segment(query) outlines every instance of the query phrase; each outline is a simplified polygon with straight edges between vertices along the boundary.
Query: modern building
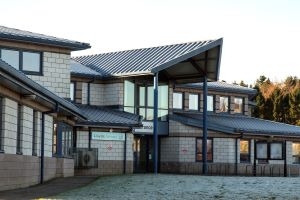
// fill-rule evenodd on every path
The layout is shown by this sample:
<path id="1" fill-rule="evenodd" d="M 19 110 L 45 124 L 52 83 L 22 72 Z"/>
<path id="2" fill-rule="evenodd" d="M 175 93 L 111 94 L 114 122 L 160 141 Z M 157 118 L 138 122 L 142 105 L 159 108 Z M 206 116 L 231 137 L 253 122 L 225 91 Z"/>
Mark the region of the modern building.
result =
<path id="1" fill-rule="evenodd" d="M 209 174 L 276 175 L 299 175 L 300 139 L 300 127 L 253 118 L 250 116 L 251 100 L 255 94 L 255 90 L 225 83 L 217 82 L 219 76 L 222 44 L 222 39 L 195 42 L 77 57 L 71 58 L 70 52 L 90 48 L 90 44 L 0 26 L 0 189 L 5 190 L 34 185 L 56 177 L 63 177 L 77 175 L 99 175 L 146 172 Z"/>

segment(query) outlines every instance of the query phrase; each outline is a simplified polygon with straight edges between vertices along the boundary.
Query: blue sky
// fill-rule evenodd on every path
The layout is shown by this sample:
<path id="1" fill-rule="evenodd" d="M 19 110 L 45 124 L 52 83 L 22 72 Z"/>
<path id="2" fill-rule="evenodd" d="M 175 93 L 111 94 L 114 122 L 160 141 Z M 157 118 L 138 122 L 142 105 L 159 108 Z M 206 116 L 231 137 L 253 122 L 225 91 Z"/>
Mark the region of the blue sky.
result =
<path id="1" fill-rule="evenodd" d="M 1 9 L 0 16 L 0 25 L 86 42 L 92 45 L 91 49 L 72 53 L 74 56 L 140 48 L 184 42 L 224 38 L 221 67 L 220 79 L 230 82 L 243 80 L 251 85 L 260 75 L 264 75 L 275 81 L 280 81 L 289 76 L 300 76 L 300 10 L 300 1 L 296 0 L 173 0 L 84 0 L 0 0 Z"/>

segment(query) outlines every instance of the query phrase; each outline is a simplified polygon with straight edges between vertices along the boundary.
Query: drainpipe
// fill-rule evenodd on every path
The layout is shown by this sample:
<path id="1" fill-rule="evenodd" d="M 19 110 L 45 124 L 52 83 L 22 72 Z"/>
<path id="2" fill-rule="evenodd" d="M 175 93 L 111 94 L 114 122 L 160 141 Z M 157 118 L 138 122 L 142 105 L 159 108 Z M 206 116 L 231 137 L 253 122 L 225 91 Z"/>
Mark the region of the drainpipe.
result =
<path id="1" fill-rule="evenodd" d="M 40 184 L 43 184 L 44 182 L 44 150 L 45 134 L 45 115 L 48 114 L 57 113 L 59 109 L 58 104 L 56 104 L 56 108 L 53 110 L 42 112 L 41 133 L 41 161 L 40 166 L 41 164 L 40 173 Z"/>
<path id="2" fill-rule="evenodd" d="M 123 167 L 123 174 L 126 174 L 126 169 L 127 155 L 126 157 L 127 151 L 127 132 L 123 133 L 125 134 L 124 147 L 124 152 Z"/>
<path id="3" fill-rule="evenodd" d="M 254 140 L 254 159 L 253 172 L 253 176 L 256 176 L 256 166 L 257 152 L 256 144 L 256 140 Z"/>
<path id="4" fill-rule="evenodd" d="M 90 105 L 90 84 L 94 82 L 95 78 L 93 78 L 93 80 L 88 82 L 88 86 L 87 97 L 87 105 Z"/>
<path id="5" fill-rule="evenodd" d="M 202 148 L 202 158 L 203 162 L 202 173 L 205 175 L 207 175 L 208 170 L 207 169 L 207 133 L 208 135 L 207 130 L 207 95 L 208 91 L 207 84 L 207 77 L 205 74 L 203 84 L 203 131 Z"/>
<path id="6" fill-rule="evenodd" d="M 238 173 L 238 138 L 236 138 L 236 139 L 235 143 L 236 141 L 235 148 L 235 175 L 239 174 Z"/>
<path id="7" fill-rule="evenodd" d="M 158 73 L 156 73 L 154 77 L 154 112 L 153 129 L 154 127 L 153 134 L 153 139 L 154 145 L 153 158 L 154 170 L 154 174 L 157 174 L 158 172 Z"/>
<path id="8" fill-rule="evenodd" d="M 92 134 L 91 127 L 89 127 L 88 130 L 89 134 L 88 132 L 89 135 L 88 136 L 88 149 L 91 150 L 91 144 Z"/>

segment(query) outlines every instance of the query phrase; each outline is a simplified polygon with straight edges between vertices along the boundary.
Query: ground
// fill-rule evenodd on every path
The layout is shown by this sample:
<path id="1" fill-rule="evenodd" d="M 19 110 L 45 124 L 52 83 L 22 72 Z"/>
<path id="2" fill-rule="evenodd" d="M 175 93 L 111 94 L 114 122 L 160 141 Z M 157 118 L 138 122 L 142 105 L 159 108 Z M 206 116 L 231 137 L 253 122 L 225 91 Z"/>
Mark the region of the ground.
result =
<path id="1" fill-rule="evenodd" d="M 271 177 L 222 177 L 210 176 L 188 175 L 174 175 L 160 174 L 156 175 L 150 174 L 136 174 L 134 175 L 102 177 L 85 187 L 69 191 L 53 197 L 51 198 L 58 199 L 122 199 L 170 199 L 174 200 L 191 199 L 300 199 L 300 177 L 295 178 Z"/>

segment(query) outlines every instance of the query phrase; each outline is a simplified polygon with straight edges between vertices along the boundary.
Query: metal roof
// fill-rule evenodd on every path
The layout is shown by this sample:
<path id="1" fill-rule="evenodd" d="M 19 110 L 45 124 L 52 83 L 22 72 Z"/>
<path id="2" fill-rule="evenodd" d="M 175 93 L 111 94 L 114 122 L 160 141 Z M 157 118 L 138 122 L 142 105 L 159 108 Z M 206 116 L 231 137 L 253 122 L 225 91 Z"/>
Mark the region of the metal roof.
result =
<path id="1" fill-rule="evenodd" d="M 51 105 L 55 108 L 58 103 L 58 108 L 62 111 L 70 113 L 78 117 L 85 119 L 85 117 L 79 108 L 70 102 L 60 97 L 55 94 L 26 76 L 25 74 L 20 71 L 16 70 L 16 69 L 0 59 L 0 85 L 4 85 L 10 89 L 10 90 L 15 91 L 23 95 L 29 95 L 33 94 L 37 96 L 35 100 L 43 104 Z"/>
<path id="2" fill-rule="evenodd" d="M 227 82 L 220 82 L 216 81 L 218 82 L 208 82 L 207 85 L 209 91 L 228 92 L 243 94 L 248 94 L 246 95 L 252 96 L 256 95 L 257 91 L 256 89 L 249 88 L 238 85 L 226 83 Z M 181 88 L 198 89 L 202 90 L 203 88 L 203 83 L 189 83 L 185 84 L 176 84 L 175 87 Z"/>
<path id="3" fill-rule="evenodd" d="M 82 50 L 87 49 L 91 47 L 90 44 L 66 39 L 60 38 L 55 37 L 31 32 L 3 26 L 0 26 L 0 39 L 11 40 L 15 41 L 28 42 L 32 43 L 48 45 L 62 47 L 75 51 L 76 50 Z"/>
<path id="4" fill-rule="evenodd" d="M 255 118 L 243 115 L 223 114 L 207 114 L 207 121 L 208 129 L 211 130 L 218 131 L 226 133 L 238 133 L 260 135 L 267 135 L 290 136 L 300 137 L 300 127 L 272 121 Z M 201 128 L 203 127 L 203 115 L 199 113 L 198 114 L 184 113 L 176 113 L 169 116 L 172 120 L 180 122 L 184 124 Z"/>
<path id="5" fill-rule="evenodd" d="M 219 39 L 215 40 L 202 41 L 156 47 L 131 50 L 83 56 L 75 57 L 73 59 L 100 73 L 105 77 L 118 76 L 130 76 L 148 74 L 152 74 L 164 70 L 168 76 L 176 77 L 187 75 L 201 75 L 203 78 L 203 73 L 207 73 L 209 79 L 214 80 L 218 79 L 220 60 L 221 51 L 223 39 Z"/>
<path id="6" fill-rule="evenodd" d="M 90 68 L 85 66 L 78 62 L 72 59 L 71 60 L 70 64 L 71 66 L 71 70 L 70 70 L 72 75 L 86 76 L 91 77 L 101 77 L 102 75 L 98 72 Z"/>
<path id="7" fill-rule="evenodd" d="M 77 106 L 80 108 L 83 113 L 87 116 L 87 120 L 82 121 L 78 121 L 76 125 L 78 126 L 82 126 L 86 125 L 91 126 L 111 126 L 132 127 L 137 127 L 141 126 L 141 116 L 122 111 L 110 109 L 106 107 L 87 105 L 78 104 Z"/>

